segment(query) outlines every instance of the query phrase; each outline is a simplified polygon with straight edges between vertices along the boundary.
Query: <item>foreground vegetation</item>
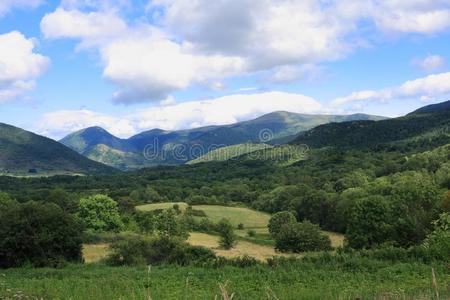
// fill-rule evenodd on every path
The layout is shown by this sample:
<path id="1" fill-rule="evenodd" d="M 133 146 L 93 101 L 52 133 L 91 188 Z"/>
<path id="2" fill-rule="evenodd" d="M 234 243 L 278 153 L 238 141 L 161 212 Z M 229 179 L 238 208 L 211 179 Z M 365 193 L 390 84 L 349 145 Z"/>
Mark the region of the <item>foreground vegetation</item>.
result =
<path id="1" fill-rule="evenodd" d="M 0 278 L 0 298 L 14 298 L 17 294 L 44 299 L 216 299 L 222 299 L 219 284 L 224 284 L 229 295 L 234 294 L 234 299 L 371 299 L 436 299 L 436 286 L 433 285 L 431 265 L 418 262 L 396 262 L 386 261 L 359 257 L 334 259 L 325 256 L 321 258 L 281 262 L 275 266 L 257 264 L 243 268 L 238 266 L 185 266 L 137 267 L 110 267 L 96 264 L 84 266 L 74 265 L 59 269 L 16 269 L 2 270 Z M 444 266 L 434 265 L 438 291 L 441 299 L 449 297 L 450 272 Z"/>

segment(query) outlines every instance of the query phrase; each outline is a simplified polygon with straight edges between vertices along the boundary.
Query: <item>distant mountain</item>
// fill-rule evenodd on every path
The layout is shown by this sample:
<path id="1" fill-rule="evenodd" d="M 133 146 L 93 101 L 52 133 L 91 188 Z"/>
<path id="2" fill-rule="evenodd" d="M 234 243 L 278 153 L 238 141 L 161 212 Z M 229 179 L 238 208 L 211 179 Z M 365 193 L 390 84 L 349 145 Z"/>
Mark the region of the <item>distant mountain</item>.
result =
<path id="1" fill-rule="evenodd" d="M 102 128 L 96 127 L 88 128 L 71 134 L 64 138 L 60 142 L 78 152 L 94 160 L 122 169 L 133 169 L 158 165 L 178 165 L 200 157 L 217 148 L 248 143 L 267 143 L 272 144 L 276 141 L 291 141 L 298 133 L 329 122 L 343 122 L 353 120 L 380 120 L 386 118 L 362 114 L 348 115 L 310 115 L 285 112 L 273 112 L 252 120 L 221 126 L 211 126 L 185 130 L 169 131 L 158 129 L 143 132 L 128 139 L 121 139 L 112 135 Z"/>
<path id="2" fill-rule="evenodd" d="M 428 113 L 438 112 L 448 110 L 450 110 L 450 100 L 448 101 L 447 101 L 436 104 L 429 105 L 421 108 L 417 110 L 412 112 L 411 114 L 415 114 Z"/>
<path id="3" fill-rule="evenodd" d="M 0 174 L 19 175 L 36 174 L 40 175 L 63 174 L 85 174 L 108 173 L 118 171 L 110 167 L 91 160 L 81 155 L 69 148 L 51 139 L 37 135 L 19 128 L 5 124 L 0 123 Z"/>
<path id="4" fill-rule="evenodd" d="M 60 142 L 81 154 L 85 154 L 89 152 L 98 145 L 105 145 L 110 148 L 122 150 L 126 149 L 126 140 L 123 140 L 114 136 L 107 131 L 100 127 L 91 127 L 76 132 L 69 135 L 63 138 Z"/>
<path id="5" fill-rule="evenodd" d="M 403 117 L 378 121 L 356 121 L 341 123 L 333 123 L 322 125 L 300 134 L 291 144 L 305 144 L 311 147 L 319 148 L 331 146 L 350 149 L 351 148 L 368 148 L 375 149 L 379 148 L 396 149 L 400 147 L 406 148 L 411 147 L 428 149 L 450 143 L 450 115 L 449 102 L 442 103 L 425 107 Z"/>

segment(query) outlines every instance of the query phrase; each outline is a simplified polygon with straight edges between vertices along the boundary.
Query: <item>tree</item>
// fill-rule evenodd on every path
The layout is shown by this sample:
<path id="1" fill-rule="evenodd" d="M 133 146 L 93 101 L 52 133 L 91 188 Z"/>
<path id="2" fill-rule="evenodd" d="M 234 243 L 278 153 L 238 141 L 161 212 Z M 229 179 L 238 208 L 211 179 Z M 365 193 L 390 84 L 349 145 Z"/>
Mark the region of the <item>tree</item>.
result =
<path id="1" fill-rule="evenodd" d="M 15 200 L 11 198 L 9 194 L 2 192 L 0 192 L 0 211 L 4 211 L 6 209 L 18 204 Z"/>
<path id="2" fill-rule="evenodd" d="M 428 235 L 423 244 L 423 245 L 429 252 L 434 258 L 440 259 L 448 261 L 450 260 L 450 213 L 444 213 L 440 215 L 439 219 L 433 222 L 434 230 Z"/>
<path id="3" fill-rule="evenodd" d="M 292 213 L 288 211 L 282 211 L 275 214 L 271 217 L 269 221 L 268 228 L 269 232 L 273 238 L 277 238 L 276 237 L 280 232 L 283 225 L 297 222 L 296 218 L 293 213 Z"/>
<path id="4" fill-rule="evenodd" d="M 152 187 L 149 187 L 145 188 L 140 188 L 131 192 L 130 194 L 130 198 L 135 202 L 140 203 L 153 203 L 158 202 L 162 200 L 162 198 L 158 192 L 153 188 Z"/>
<path id="5" fill-rule="evenodd" d="M 79 216 L 87 228 L 96 231 L 119 231 L 123 226 L 119 213 L 117 204 L 114 200 L 107 196 L 103 195 L 95 195 L 85 198 L 81 198 L 79 206 Z"/>
<path id="6" fill-rule="evenodd" d="M 236 234 L 235 236 L 233 225 L 226 219 L 222 219 L 218 224 L 217 228 L 220 235 L 220 239 L 219 243 L 221 247 L 227 250 L 233 248 L 236 243 Z"/>
<path id="7" fill-rule="evenodd" d="M 157 215 L 155 220 L 156 222 L 155 226 L 160 236 L 170 238 L 175 237 L 179 237 L 183 239 L 188 239 L 188 233 L 186 229 L 183 225 L 185 225 L 177 218 L 177 214 L 174 209 L 169 209 L 163 211 Z"/>
<path id="8" fill-rule="evenodd" d="M 82 257 L 81 251 L 82 247 L 82 241 L 81 237 L 83 229 L 79 221 L 73 216 L 64 212 L 61 208 L 52 203 L 28 202 L 27 203 L 14 205 L 5 210 L 0 210 L 0 268 L 19 267 L 28 264 L 38 267 L 51 266 L 57 266 L 66 261 L 75 262 L 81 261 Z"/>
<path id="9" fill-rule="evenodd" d="M 66 212 L 72 213 L 76 213 L 78 205 L 77 201 L 76 201 L 75 197 L 74 197 L 63 189 L 61 188 L 55 188 L 50 191 L 47 197 L 47 201 L 50 202 L 54 203 L 60 207 Z"/>
<path id="10" fill-rule="evenodd" d="M 276 249 L 283 252 L 292 252 L 296 253 L 308 251 L 312 251 L 331 250 L 331 242 L 328 236 L 327 236 L 320 231 L 320 227 L 308 221 L 306 221 L 299 223 L 287 223 L 282 226 L 280 231 L 276 237 Z"/>
<path id="11" fill-rule="evenodd" d="M 346 235 L 346 241 L 351 248 L 369 248 L 392 239 L 391 212 L 388 201 L 383 196 L 367 196 L 369 197 L 357 200 L 351 210 L 348 223 Z"/>

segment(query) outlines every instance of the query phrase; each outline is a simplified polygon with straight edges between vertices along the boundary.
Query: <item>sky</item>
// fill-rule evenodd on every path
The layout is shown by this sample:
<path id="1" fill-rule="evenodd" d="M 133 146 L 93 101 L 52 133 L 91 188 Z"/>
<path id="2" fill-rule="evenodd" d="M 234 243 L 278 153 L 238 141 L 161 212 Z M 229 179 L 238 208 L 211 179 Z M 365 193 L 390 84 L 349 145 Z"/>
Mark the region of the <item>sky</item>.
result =
<path id="1" fill-rule="evenodd" d="M 393 117 L 403 115 L 419 107 L 450 99 L 450 0 L 149 0 L 0 0 L 0 122 L 11 124 L 58 140 L 71 132 L 92 126 L 101 126 L 115 135 L 125 138 L 146 130 L 157 128 L 172 130 L 231 123 L 251 119 L 273 111 L 285 111 L 314 114 L 340 114 L 365 113 Z"/>

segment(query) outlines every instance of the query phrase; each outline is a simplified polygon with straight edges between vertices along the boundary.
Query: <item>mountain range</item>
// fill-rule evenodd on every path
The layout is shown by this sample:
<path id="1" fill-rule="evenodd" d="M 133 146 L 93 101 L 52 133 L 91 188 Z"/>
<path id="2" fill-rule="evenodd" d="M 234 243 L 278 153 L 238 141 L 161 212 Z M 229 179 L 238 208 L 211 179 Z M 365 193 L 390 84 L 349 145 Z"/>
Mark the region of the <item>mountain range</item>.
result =
<path id="1" fill-rule="evenodd" d="M 114 136 L 102 128 L 98 127 L 92 127 L 81 130 L 64 137 L 60 142 L 81 154 L 93 160 L 124 170 L 134 169 L 159 165 L 179 165 L 198 158 L 218 148 L 247 143 L 262 143 L 271 144 L 284 143 L 292 140 L 301 132 L 322 124 L 333 122 L 343 122 L 355 120 L 381 120 L 385 117 L 362 114 L 346 115 L 308 115 L 280 111 L 267 114 L 255 119 L 222 126 L 211 126 L 192 129 L 173 131 L 168 131 L 160 129 L 155 129 L 143 132 L 127 139 L 121 139 Z"/>
<path id="2" fill-rule="evenodd" d="M 450 144 L 450 101 L 426 106 L 402 117 L 390 119 L 367 115 L 334 116 L 330 115 L 306 115 L 283 112 L 275 112 L 252 120 L 224 126 L 213 126 L 177 131 L 168 131 L 157 129 L 144 132 L 127 139 L 118 138 L 99 127 L 92 127 L 70 134 L 59 142 L 0 122 L 0 175 L 9 175 L 20 176 L 37 174 L 42 175 L 69 174 L 109 174 L 120 171 L 116 169 L 128 170 L 157 165 L 175 165 L 187 162 L 196 163 L 234 158 L 239 159 L 280 158 L 280 164 L 290 164 L 306 159 L 303 144 L 314 149 L 338 148 L 345 152 L 357 149 L 396 151 L 412 149 L 426 151 L 442 145 Z M 286 153 L 291 154 L 294 150 L 298 153 L 285 162 Z M 264 156 L 255 155 L 259 151 L 266 151 Z"/>

